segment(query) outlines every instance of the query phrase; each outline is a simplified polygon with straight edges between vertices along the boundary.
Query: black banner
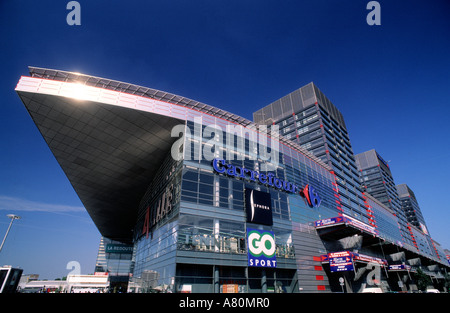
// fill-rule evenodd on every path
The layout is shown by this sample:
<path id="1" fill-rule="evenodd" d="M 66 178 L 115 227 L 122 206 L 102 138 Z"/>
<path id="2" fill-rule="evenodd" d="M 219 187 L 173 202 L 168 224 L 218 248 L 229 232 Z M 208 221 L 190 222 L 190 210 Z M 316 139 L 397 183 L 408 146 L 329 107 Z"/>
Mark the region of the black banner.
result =
<path id="1" fill-rule="evenodd" d="M 245 189 L 245 204 L 246 208 L 247 222 L 258 224 L 269 225 L 273 225 L 271 199 L 270 193 L 264 192 L 259 191 L 251 189 Z"/>

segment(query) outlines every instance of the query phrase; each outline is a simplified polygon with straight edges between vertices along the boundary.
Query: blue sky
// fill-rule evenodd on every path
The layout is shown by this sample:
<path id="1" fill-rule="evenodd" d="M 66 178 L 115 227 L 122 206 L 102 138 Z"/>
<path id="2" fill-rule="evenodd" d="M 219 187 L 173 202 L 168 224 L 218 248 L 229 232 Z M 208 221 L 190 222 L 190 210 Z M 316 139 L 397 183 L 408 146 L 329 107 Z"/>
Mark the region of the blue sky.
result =
<path id="1" fill-rule="evenodd" d="M 2 62 L 0 85 L 0 232 L 2 239 L 9 222 L 8 213 L 20 214 L 23 218 L 15 223 L 0 256 L 0 263 L 23 267 L 25 273 L 38 273 L 43 278 L 51 279 L 67 275 L 66 264 L 71 261 L 79 261 L 82 273 L 93 273 L 100 236 L 98 231 L 45 143 L 14 90 L 21 75 L 27 75 L 27 65 L 74 71 L 137 84 L 171 92 L 219 107 L 250 119 L 253 111 L 312 81 L 318 86 L 343 113 L 355 154 L 374 148 L 390 163 L 396 184 L 407 183 L 415 192 L 427 223 L 431 236 L 445 247 L 450 248 L 448 225 L 450 218 L 447 196 L 450 190 L 448 183 L 450 150 L 447 122 L 450 111 L 450 4 L 444 0 L 422 1 L 381 0 L 381 26 L 369 26 L 366 22 L 368 1 L 357 0 L 345 1 L 220 1 L 81 1 L 81 26 L 69 26 L 66 22 L 66 1 L 0 1 L 0 55 Z"/>

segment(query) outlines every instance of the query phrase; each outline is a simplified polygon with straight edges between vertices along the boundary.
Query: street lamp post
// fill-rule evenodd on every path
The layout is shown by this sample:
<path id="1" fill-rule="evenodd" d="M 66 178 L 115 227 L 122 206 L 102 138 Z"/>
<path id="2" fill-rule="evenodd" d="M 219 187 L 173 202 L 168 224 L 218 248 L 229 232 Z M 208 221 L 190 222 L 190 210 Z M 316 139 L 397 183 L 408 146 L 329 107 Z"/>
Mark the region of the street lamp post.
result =
<path id="1" fill-rule="evenodd" d="M 2 249 L 7 237 L 14 220 L 19 219 L 22 217 L 12 214 L 8 214 L 7 217 L 12 219 L 11 220 L 11 221 L 5 235 L 0 247 L 0 253 Z"/>

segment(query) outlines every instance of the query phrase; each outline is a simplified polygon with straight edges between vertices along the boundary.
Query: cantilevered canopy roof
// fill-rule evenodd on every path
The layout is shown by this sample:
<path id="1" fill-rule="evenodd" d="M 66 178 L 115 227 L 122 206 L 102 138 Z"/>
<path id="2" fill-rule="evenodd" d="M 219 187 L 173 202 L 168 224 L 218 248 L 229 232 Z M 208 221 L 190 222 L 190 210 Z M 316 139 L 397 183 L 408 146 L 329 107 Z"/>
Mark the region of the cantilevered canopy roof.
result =
<path id="1" fill-rule="evenodd" d="M 34 67 L 29 67 L 30 73 L 32 77 L 48 79 L 59 81 L 81 84 L 88 86 L 106 89 L 149 98 L 166 102 L 197 110 L 203 113 L 210 114 L 220 118 L 232 121 L 246 127 L 253 123 L 249 120 L 237 115 L 223 110 L 194 100 L 155 89 L 139 86 L 132 84 L 87 75 L 78 73 L 42 68 Z"/>
<path id="2" fill-rule="evenodd" d="M 55 157 L 102 235 L 112 239 L 127 242 L 131 240 L 139 202 L 151 181 L 156 170 L 170 151 L 173 141 L 177 138 L 172 138 L 170 134 L 172 127 L 183 122 L 178 119 L 107 104 L 65 97 L 26 92 L 17 90 L 21 99 Z"/>
<path id="3" fill-rule="evenodd" d="M 17 92 L 43 137 L 102 235 L 111 239 L 130 243 L 132 239 L 132 230 L 135 224 L 138 206 L 141 199 L 163 160 L 169 154 L 173 143 L 177 138 L 171 137 L 171 131 L 174 126 L 199 116 L 208 121 L 219 124 L 237 124 L 258 131 L 258 126 L 245 118 L 205 104 L 176 95 L 153 89 L 111 80 L 70 72 L 30 67 L 31 77 L 22 76 L 16 88 Z M 328 171 L 331 169 L 319 159 L 281 135 L 274 138 L 284 145 L 305 155 Z"/>

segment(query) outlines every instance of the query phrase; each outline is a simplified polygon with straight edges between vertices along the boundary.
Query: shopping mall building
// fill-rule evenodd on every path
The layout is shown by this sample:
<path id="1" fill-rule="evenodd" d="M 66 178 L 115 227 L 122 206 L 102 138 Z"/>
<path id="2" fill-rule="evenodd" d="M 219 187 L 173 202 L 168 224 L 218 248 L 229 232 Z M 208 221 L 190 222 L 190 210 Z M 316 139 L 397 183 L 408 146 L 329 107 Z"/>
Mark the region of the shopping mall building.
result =
<path id="1" fill-rule="evenodd" d="M 279 134 L 277 125 L 257 124 L 239 116 L 205 104 L 159 90 L 71 72 L 30 67 L 30 76 L 21 76 L 16 91 L 42 135 L 107 244 L 102 247 L 103 265 L 97 267 L 96 271 L 109 271 L 110 277 L 122 276 L 134 292 L 148 292 L 155 290 L 174 292 L 360 292 L 373 287 L 389 290 L 411 290 L 416 288 L 415 271 L 419 267 L 431 277 L 434 285 L 440 289 L 449 264 L 438 242 L 425 252 L 407 243 L 402 234 L 395 213 L 368 194 L 360 193 L 361 207 L 359 214 L 347 214 L 342 207 L 335 171 L 331 166 L 295 142 Z M 303 100 L 303 109 L 322 106 L 319 98 L 313 96 Z M 124 259 L 119 273 L 108 269 L 108 261 Z M 427 242 L 426 236 L 413 226 L 408 231 Z"/>

